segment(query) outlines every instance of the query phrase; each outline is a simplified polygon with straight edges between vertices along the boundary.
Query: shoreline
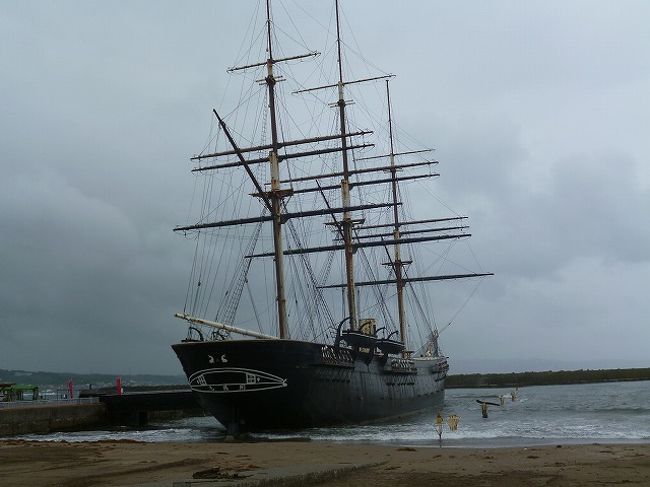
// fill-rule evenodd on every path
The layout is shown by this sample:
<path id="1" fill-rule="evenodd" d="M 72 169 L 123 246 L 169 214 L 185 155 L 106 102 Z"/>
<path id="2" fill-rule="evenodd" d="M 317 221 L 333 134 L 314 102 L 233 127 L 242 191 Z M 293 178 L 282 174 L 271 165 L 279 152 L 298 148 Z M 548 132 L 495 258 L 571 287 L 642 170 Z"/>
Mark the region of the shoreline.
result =
<path id="1" fill-rule="evenodd" d="M 442 445 L 436 439 L 430 440 L 408 440 L 400 439 L 394 440 L 340 439 L 323 439 L 304 437 L 268 437 L 260 436 L 229 441 L 225 439 L 225 435 L 211 440 L 201 439 L 187 441 L 171 440 L 140 440 L 129 438 L 114 438 L 100 436 L 96 439 L 91 439 L 79 437 L 65 437 L 69 434 L 73 435 L 77 432 L 64 432 L 57 434 L 61 437 L 51 438 L 47 434 L 40 438 L 36 435 L 20 435 L 13 437 L 0 437 L 0 445 L 18 442 L 30 443 L 55 444 L 61 443 L 76 444 L 125 443 L 156 445 L 189 444 L 221 445 L 242 444 L 280 444 L 289 443 L 322 445 L 326 444 L 343 446 L 364 447 L 392 447 L 396 448 L 405 447 L 428 448 L 467 449 L 483 449 L 487 450 L 517 448 L 554 447 L 558 445 L 569 446 L 602 445 L 622 446 L 629 445 L 650 446 L 650 438 L 533 438 L 511 437 L 489 438 L 448 438 L 443 436 Z"/>
<path id="2" fill-rule="evenodd" d="M 433 445 L 397 445 L 316 441 L 268 441 L 239 443 L 213 442 L 179 443 L 149 443 L 124 440 L 89 442 L 46 442 L 14 439 L 0 441 L 0 476 L 3 486 L 36 485 L 48 486 L 63 485 L 75 487 L 95 486 L 168 485 L 207 472 L 241 477 L 271 470 L 287 474 L 297 468 L 324 471 L 343 467 L 350 472 L 318 484 L 328 487 L 341 487 L 349 485 L 423 485 L 427 483 L 445 481 L 453 485 L 542 485 L 552 481 L 560 485 L 591 485 L 606 483 L 627 483 L 631 485 L 643 485 L 650 477 L 650 443 L 618 443 L 562 444 L 492 448 L 479 447 L 473 448 Z"/>
<path id="3" fill-rule="evenodd" d="M 475 449 L 490 449 L 545 447 L 560 445 L 574 446 L 595 445 L 650 445 L 650 438 L 612 438 L 528 437 L 464 438 L 443 437 L 441 446 L 437 439 L 397 439 L 393 440 L 351 439 L 313 438 L 308 436 L 286 436 L 269 432 L 267 437 L 262 433 L 227 442 L 225 434 L 212 438 L 180 439 L 168 439 L 152 438 L 138 439 L 134 437 L 143 433 L 161 431 L 155 427 L 145 429 L 115 430 L 86 430 L 70 431 L 46 434 L 31 434 L 0 437 L 0 445 L 13 442 L 89 444 L 102 443 L 136 443 L 156 445 L 185 444 L 225 445 L 236 444 L 273 444 L 278 443 L 353 446 L 364 447 L 396 447 Z M 120 433 L 124 433 L 127 437 L 119 437 Z"/>

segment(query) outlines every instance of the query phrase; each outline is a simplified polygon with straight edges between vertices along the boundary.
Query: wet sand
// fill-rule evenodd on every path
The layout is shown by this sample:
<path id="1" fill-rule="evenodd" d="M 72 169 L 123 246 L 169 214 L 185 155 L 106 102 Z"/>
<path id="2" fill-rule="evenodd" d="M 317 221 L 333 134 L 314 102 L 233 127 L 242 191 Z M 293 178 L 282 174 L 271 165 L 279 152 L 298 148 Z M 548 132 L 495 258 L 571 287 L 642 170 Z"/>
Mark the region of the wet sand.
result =
<path id="1" fill-rule="evenodd" d="M 62 443 L 10 440 L 0 442 L 0 483 L 3 487 L 16 486 L 130 486 L 157 482 L 171 486 L 172 481 L 184 480 L 206 470 L 217 471 L 224 476 L 235 476 L 247 471 L 295 465 L 344 465 L 376 463 L 373 467 L 365 468 L 319 484 L 327 487 L 364 486 L 383 487 L 432 485 L 465 486 L 587 486 L 623 484 L 627 485 L 650 486 L 650 444 L 599 444 L 479 449 L 417 446 L 407 447 L 370 444 L 344 444 L 320 442 L 198 443 L 143 443 L 128 441 L 108 441 L 88 443 Z"/>

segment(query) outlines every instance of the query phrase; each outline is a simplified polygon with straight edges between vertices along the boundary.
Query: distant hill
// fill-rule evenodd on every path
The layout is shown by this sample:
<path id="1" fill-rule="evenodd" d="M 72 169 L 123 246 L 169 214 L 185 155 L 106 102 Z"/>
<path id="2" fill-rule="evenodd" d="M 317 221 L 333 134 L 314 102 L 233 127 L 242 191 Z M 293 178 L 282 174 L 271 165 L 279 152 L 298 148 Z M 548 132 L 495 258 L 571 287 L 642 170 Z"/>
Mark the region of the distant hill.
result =
<path id="1" fill-rule="evenodd" d="M 72 379 L 75 388 L 84 388 L 92 384 L 93 388 L 106 387 L 111 386 L 115 384 L 116 375 L 110 374 L 86 374 L 39 371 L 9 370 L 0 369 L 0 383 L 5 382 L 23 384 L 31 384 L 36 385 L 42 388 L 62 388 L 67 387 L 68 381 Z M 188 379 L 181 375 L 168 375 L 134 374 L 136 375 L 121 376 L 123 385 L 144 385 L 148 386 L 186 384 Z"/>
<path id="2" fill-rule="evenodd" d="M 449 375 L 445 383 L 447 388 L 501 387 L 571 384 L 644 380 L 650 380 L 650 368 L 629 368 L 627 369 L 613 369 L 583 370 L 532 372 L 497 373 L 479 374 L 467 374 Z"/>

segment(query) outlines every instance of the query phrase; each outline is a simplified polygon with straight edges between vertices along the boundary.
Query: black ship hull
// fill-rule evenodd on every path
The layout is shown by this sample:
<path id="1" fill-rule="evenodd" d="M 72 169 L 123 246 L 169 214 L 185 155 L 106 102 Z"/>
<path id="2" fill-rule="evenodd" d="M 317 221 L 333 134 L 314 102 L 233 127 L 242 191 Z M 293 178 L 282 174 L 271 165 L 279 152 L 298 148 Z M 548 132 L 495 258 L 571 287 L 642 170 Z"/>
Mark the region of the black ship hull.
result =
<path id="1" fill-rule="evenodd" d="M 434 411 L 441 407 L 444 399 L 444 384 L 448 366 L 445 357 L 425 357 L 409 360 L 369 351 L 361 351 L 310 342 L 279 340 L 233 340 L 178 343 L 172 346 L 182 364 L 192 389 L 204 409 L 210 413 L 232 433 L 277 429 L 291 429 L 342 424 L 356 424 L 404 415 L 426 409 Z"/>

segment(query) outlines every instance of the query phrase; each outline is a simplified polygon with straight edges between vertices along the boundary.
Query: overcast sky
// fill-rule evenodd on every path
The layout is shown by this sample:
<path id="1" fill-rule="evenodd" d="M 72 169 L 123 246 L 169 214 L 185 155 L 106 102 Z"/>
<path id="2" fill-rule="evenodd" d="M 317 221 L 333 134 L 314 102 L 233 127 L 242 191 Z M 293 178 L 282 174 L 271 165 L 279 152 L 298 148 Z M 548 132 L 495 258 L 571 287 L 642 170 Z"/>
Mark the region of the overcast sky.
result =
<path id="1" fill-rule="evenodd" d="M 347 23 L 365 57 L 387 72 L 399 74 L 391 91 L 402 129 L 436 147 L 441 177 L 434 182 L 433 193 L 455 210 L 471 217 L 472 249 L 484 270 L 494 272 L 443 335 L 443 346 L 456 370 L 649 366 L 650 322 L 650 135 L 650 3 L 643 1 L 407 1 L 397 8 L 395 2 L 342 0 Z M 193 247 L 170 230 L 185 221 L 193 185 L 188 158 L 202 148 L 210 128 L 212 107 L 232 108 L 236 100 L 223 100 L 227 68 L 235 62 L 256 0 L 190 2 L 4 2 L 0 16 L 0 368 L 81 372 L 181 373 L 170 346 L 185 335 L 184 325 L 171 315 L 182 308 Z M 331 14 L 331 8 L 314 1 L 313 13 Z M 293 0 L 281 4 L 294 10 Z"/>

